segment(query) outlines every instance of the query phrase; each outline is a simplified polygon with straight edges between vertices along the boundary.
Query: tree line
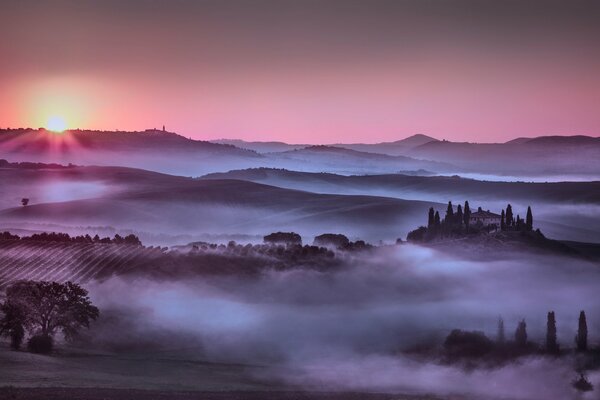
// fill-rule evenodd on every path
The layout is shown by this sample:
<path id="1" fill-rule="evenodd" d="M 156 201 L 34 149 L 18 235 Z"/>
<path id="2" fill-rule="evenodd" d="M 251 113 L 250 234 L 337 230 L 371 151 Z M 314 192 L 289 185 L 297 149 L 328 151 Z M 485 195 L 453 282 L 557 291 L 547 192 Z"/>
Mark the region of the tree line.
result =
<path id="1" fill-rule="evenodd" d="M 499 318 L 495 343 L 482 332 L 476 331 L 463 331 L 456 328 L 445 338 L 444 347 L 448 355 L 454 358 L 473 357 L 481 357 L 495 351 L 504 355 L 519 355 L 536 352 L 540 350 L 547 354 L 556 355 L 561 355 L 561 347 L 557 338 L 556 317 L 554 311 L 549 311 L 547 317 L 545 343 L 540 347 L 530 340 L 527 331 L 527 326 L 525 318 L 518 322 L 512 341 L 507 340 L 503 318 Z M 577 331 L 574 340 L 575 350 L 580 353 L 588 352 L 588 330 L 586 312 L 582 310 L 579 315 Z"/>
<path id="2" fill-rule="evenodd" d="M 27 241 L 50 242 L 81 243 L 85 243 L 90 244 L 94 243 L 109 244 L 118 244 L 142 246 L 141 240 L 135 234 L 130 234 L 123 237 L 116 233 L 113 238 L 107 237 L 101 238 L 97 233 L 93 238 L 89 234 L 76 236 L 71 236 L 66 233 L 59 233 L 53 232 L 49 233 L 43 232 L 21 237 L 6 231 L 0 233 L 0 240 L 18 240 Z"/>

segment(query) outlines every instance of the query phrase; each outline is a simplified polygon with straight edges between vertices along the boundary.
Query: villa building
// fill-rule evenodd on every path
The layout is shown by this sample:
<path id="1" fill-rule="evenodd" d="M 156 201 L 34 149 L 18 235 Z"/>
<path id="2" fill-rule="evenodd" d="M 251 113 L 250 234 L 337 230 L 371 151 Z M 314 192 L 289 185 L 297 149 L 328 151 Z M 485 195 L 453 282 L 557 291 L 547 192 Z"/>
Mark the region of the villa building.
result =
<path id="1" fill-rule="evenodd" d="M 493 213 L 489 211 L 478 210 L 478 211 L 471 213 L 470 218 L 470 225 L 476 225 L 480 223 L 484 226 L 495 225 L 500 227 L 501 221 L 501 215 Z"/>

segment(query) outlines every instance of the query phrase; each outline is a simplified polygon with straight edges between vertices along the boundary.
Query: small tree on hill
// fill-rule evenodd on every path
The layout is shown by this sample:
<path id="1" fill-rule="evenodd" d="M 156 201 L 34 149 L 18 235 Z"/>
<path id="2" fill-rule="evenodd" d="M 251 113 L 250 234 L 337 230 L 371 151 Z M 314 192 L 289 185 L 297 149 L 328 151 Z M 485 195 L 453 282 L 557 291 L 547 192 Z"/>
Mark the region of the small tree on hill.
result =
<path id="1" fill-rule="evenodd" d="M 527 209 L 526 220 L 526 227 L 527 231 L 531 231 L 533 228 L 533 218 L 531 208 L 529 205 Z"/>
<path id="2" fill-rule="evenodd" d="M 505 211 L 503 210 L 502 209 L 501 216 L 501 225 L 500 227 L 501 231 L 505 231 L 506 229 L 505 215 Z"/>
<path id="3" fill-rule="evenodd" d="M 575 339 L 577 350 L 581 352 L 587 351 L 587 339 L 588 333 L 586 317 L 585 312 L 582 310 L 580 313 L 578 324 L 578 331 Z"/>
<path id="4" fill-rule="evenodd" d="M 546 346 L 546 351 L 549 353 L 555 354 L 559 352 L 559 346 L 557 340 L 557 331 L 556 326 L 555 313 L 553 311 L 549 312 L 548 311 L 547 320 Z"/>
<path id="5" fill-rule="evenodd" d="M 434 221 L 434 226 L 437 228 L 439 228 L 441 224 L 441 221 L 440 216 L 438 211 L 435 212 Z"/>

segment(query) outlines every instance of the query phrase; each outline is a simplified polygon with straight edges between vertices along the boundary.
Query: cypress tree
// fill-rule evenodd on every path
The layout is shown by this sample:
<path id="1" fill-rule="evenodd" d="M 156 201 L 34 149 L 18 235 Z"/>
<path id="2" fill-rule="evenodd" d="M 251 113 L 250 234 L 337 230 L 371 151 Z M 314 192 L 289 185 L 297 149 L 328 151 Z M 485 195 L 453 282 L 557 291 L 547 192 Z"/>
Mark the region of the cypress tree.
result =
<path id="1" fill-rule="evenodd" d="M 528 206 L 526 217 L 526 229 L 529 231 L 531 231 L 533 227 L 533 218 L 531 208 L 532 207 Z"/>
<path id="2" fill-rule="evenodd" d="M 453 208 L 451 201 L 449 201 L 446 213 L 445 222 L 448 224 L 452 224 L 454 215 Z"/>
<path id="3" fill-rule="evenodd" d="M 456 224 L 460 226 L 462 224 L 463 220 L 463 215 L 462 206 L 459 204 L 457 207 L 457 212 L 455 217 L 456 223 Z"/>
<path id="4" fill-rule="evenodd" d="M 428 228 L 431 228 L 434 224 L 434 210 L 432 206 L 429 210 L 428 221 Z"/>
<path id="5" fill-rule="evenodd" d="M 555 313 L 552 311 L 548 312 L 547 319 L 547 323 L 546 346 L 546 352 L 555 354 L 559 352 L 559 347 L 557 341 L 557 333 L 556 326 Z"/>
<path id="6" fill-rule="evenodd" d="M 528 338 L 526 328 L 526 323 L 524 319 L 519 322 L 519 323 L 517 328 L 515 332 L 515 342 L 517 346 L 522 348 L 526 347 Z"/>
<path id="7" fill-rule="evenodd" d="M 584 311 L 582 310 L 580 313 L 578 325 L 578 331 L 576 339 L 577 350 L 583 352 L 587 350 L 587 338 L 588 334 L 586 316 Z"/>
<path id="8" fill-rule="evenodd" d="M 513 225 L 513 217 L 512 206 L 509 204 L 508 203 L 506 210 L 506 226 L 510 227 L 511 226 Z"/>
<path id="9" fill-rule="evenodd" d="M 515 226 L 516 224 L 516 229 L 519 230 L 521 229 L 521 222 L 520 215 L 517 215 L 516 223 Z"/>
<path id="10" fill-rule="evenodd" d="M 501 231 L 502 231 L 506 230 L 505 215 L 504 209 L 503 211 L 502 209 L 501 216 L 501 223 L 500 227 Z"/>
<path id="11" fill-rule="evenodd" d="M 503 317 L 499 317 L 498 322 L 497 339 L 497 343 L 502 345 L 503 344 L 505 343 L 505 333 L 504 322 L 502 318 Z"/>
<path id="12" fill-rule="evenodd" d="M 465 201 L 464 209 L 463 214 L 463 221 L 465 225 L 467 228 L 468 229 L 470 221 L 471 210 L 470 209 L 469 202 L 467 201 Z"/>
<path id="13" fill-rule="evenodd" d="M 434 217 L 434 226 L 437 228 L 439 228 L 441 224 L 440 216 L 438 211 L 436 211 Z"/>

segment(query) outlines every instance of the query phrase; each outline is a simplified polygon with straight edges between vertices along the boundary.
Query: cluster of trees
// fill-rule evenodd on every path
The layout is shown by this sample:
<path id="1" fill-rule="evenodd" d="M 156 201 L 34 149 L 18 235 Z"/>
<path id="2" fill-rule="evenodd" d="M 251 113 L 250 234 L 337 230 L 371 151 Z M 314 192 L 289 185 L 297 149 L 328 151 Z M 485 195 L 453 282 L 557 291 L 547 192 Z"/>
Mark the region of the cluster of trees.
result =
<path id="1" fill-rule="evenodd" d="M 445 215 L 442 219 L 439 212 L 432 207 L 428 210 L 428 219 L 427 226 L 422 226 L 417 229 L 410 232 L 406 239 L 410 241 L 429 241 L 441 237 L 449 237 L 462 236 L 466 234 L 476 234 L 484 230 L 488 232 L 499 228 L 503 231 L 531 231 L 533 228 L 533 215 L 530 206 L 527 210 L 526 219 L 523 221 L 519 215 L 514 218 L 512 207 L 509 203 L 507 206 L 506 211 L 502 210 L 499 227 L 494 224 L 485 225 L 481 224 L 472 225 L 471 220 L 472 212 L 468 201 L 465 201 L 464 206 L 459 204 L 454 212 L 454 207 L 451 201 L 449 201 L 446 210 Z M 479 207 L 477 212 L 481 212 L 483 208 Z"/>
<path id="2" fill-rule="evenodd" d="M 45 163 L 23 162 L 10 162 L 4 159 L 0 159 L 0 168 L 26 169 L 61 169 L 72 168 L 77 167 L 70 163 L 67 166 L 59 164 L 53 163 Z"/>
<path id="3" fill-rule="evenodd" d="M 326 233 L 314 237 L 313 246 L 304 246 L 307 247 L 324 247 L 350 251 L 355 250 L 363 250 L 373 247 L 362 240 L 352 242 L 343 234 Z M 294 232 L 275 232 L 263 237 L 263 240 L 266 245 L 302 246 L 302 237 L 298 234 Z"/>
<path id="4" fill-rule="evenodd" d="M 42 281 L 19 281 L 8 287 L 6 291 L 6 297 L 0 305 L 0 336 L 10 337 L 12 349 L 19 350 L 25 338 L 29 334 L 28 347 L 30 351 L 38 353 L 48 353 L 52 352 L 55 335 L 60 332 L 67 341 L 74 339 L 83 327 L 88 328 L 91 321 L 96 320 L 99 315 L 99 310 L 91 303 L 87 290 L 72 282 L 61 283 Z"/>
<path id="5" fill-rule="evenodd" d="M 482 332 L 454 330 L 448 335 L 444 343 L 445 352 L 451 359 L 481 357 L 494 353 L 499 357 L 514 356 L 541 351 L 547 354 L 559 355 L 561 351 L 557 338 L 556 319 L 554 311 L 550 311 L 547 315 L 546 339 L 543 346 L 539 347 L 528 339 L 527 325 L 524 319 L 519 322 L 515 331 L 513 341 L 506 341 L 504 322 L 500 317 L 498 324 L 498 330 L 495 343 Z M 588 352 L 588 331 L 585 311 L 580 311 L 577 333 L 575 337 L 575 348 L 577 352 Z"/>
<path id="6" fill-rule="evenodd" d="M 84 243 L 121 244 L 142 246 L 142 242 L 136 235 L 132 234 L 123 237 L 116 233 L 113 238 L 107 237 L 101 238 L 96 234 L 93 238 L 89 234 L 76 236 L 71 236 L 66 233 L 58 233 L 54 232 L 48 233 L 45 232 L 22 237 L 12 234 L 9 232 L 2 232 L 0 235 L 0 240 L 17 240 L 30 241 L 53 242 L 80 243 Z"/>
<path id="7" fill-rule="evenodd" d="M 501 215 L 500 229 L 503 231 L 533 231 L 533 216 L 532 211 L 530 206 L 528 206 L 525 220 L 521 219 L 520 215 L 514 216 L 511 204 L 508 204 L 506 208 L 506 213 L 504 209 L 502 210 Z"/>

